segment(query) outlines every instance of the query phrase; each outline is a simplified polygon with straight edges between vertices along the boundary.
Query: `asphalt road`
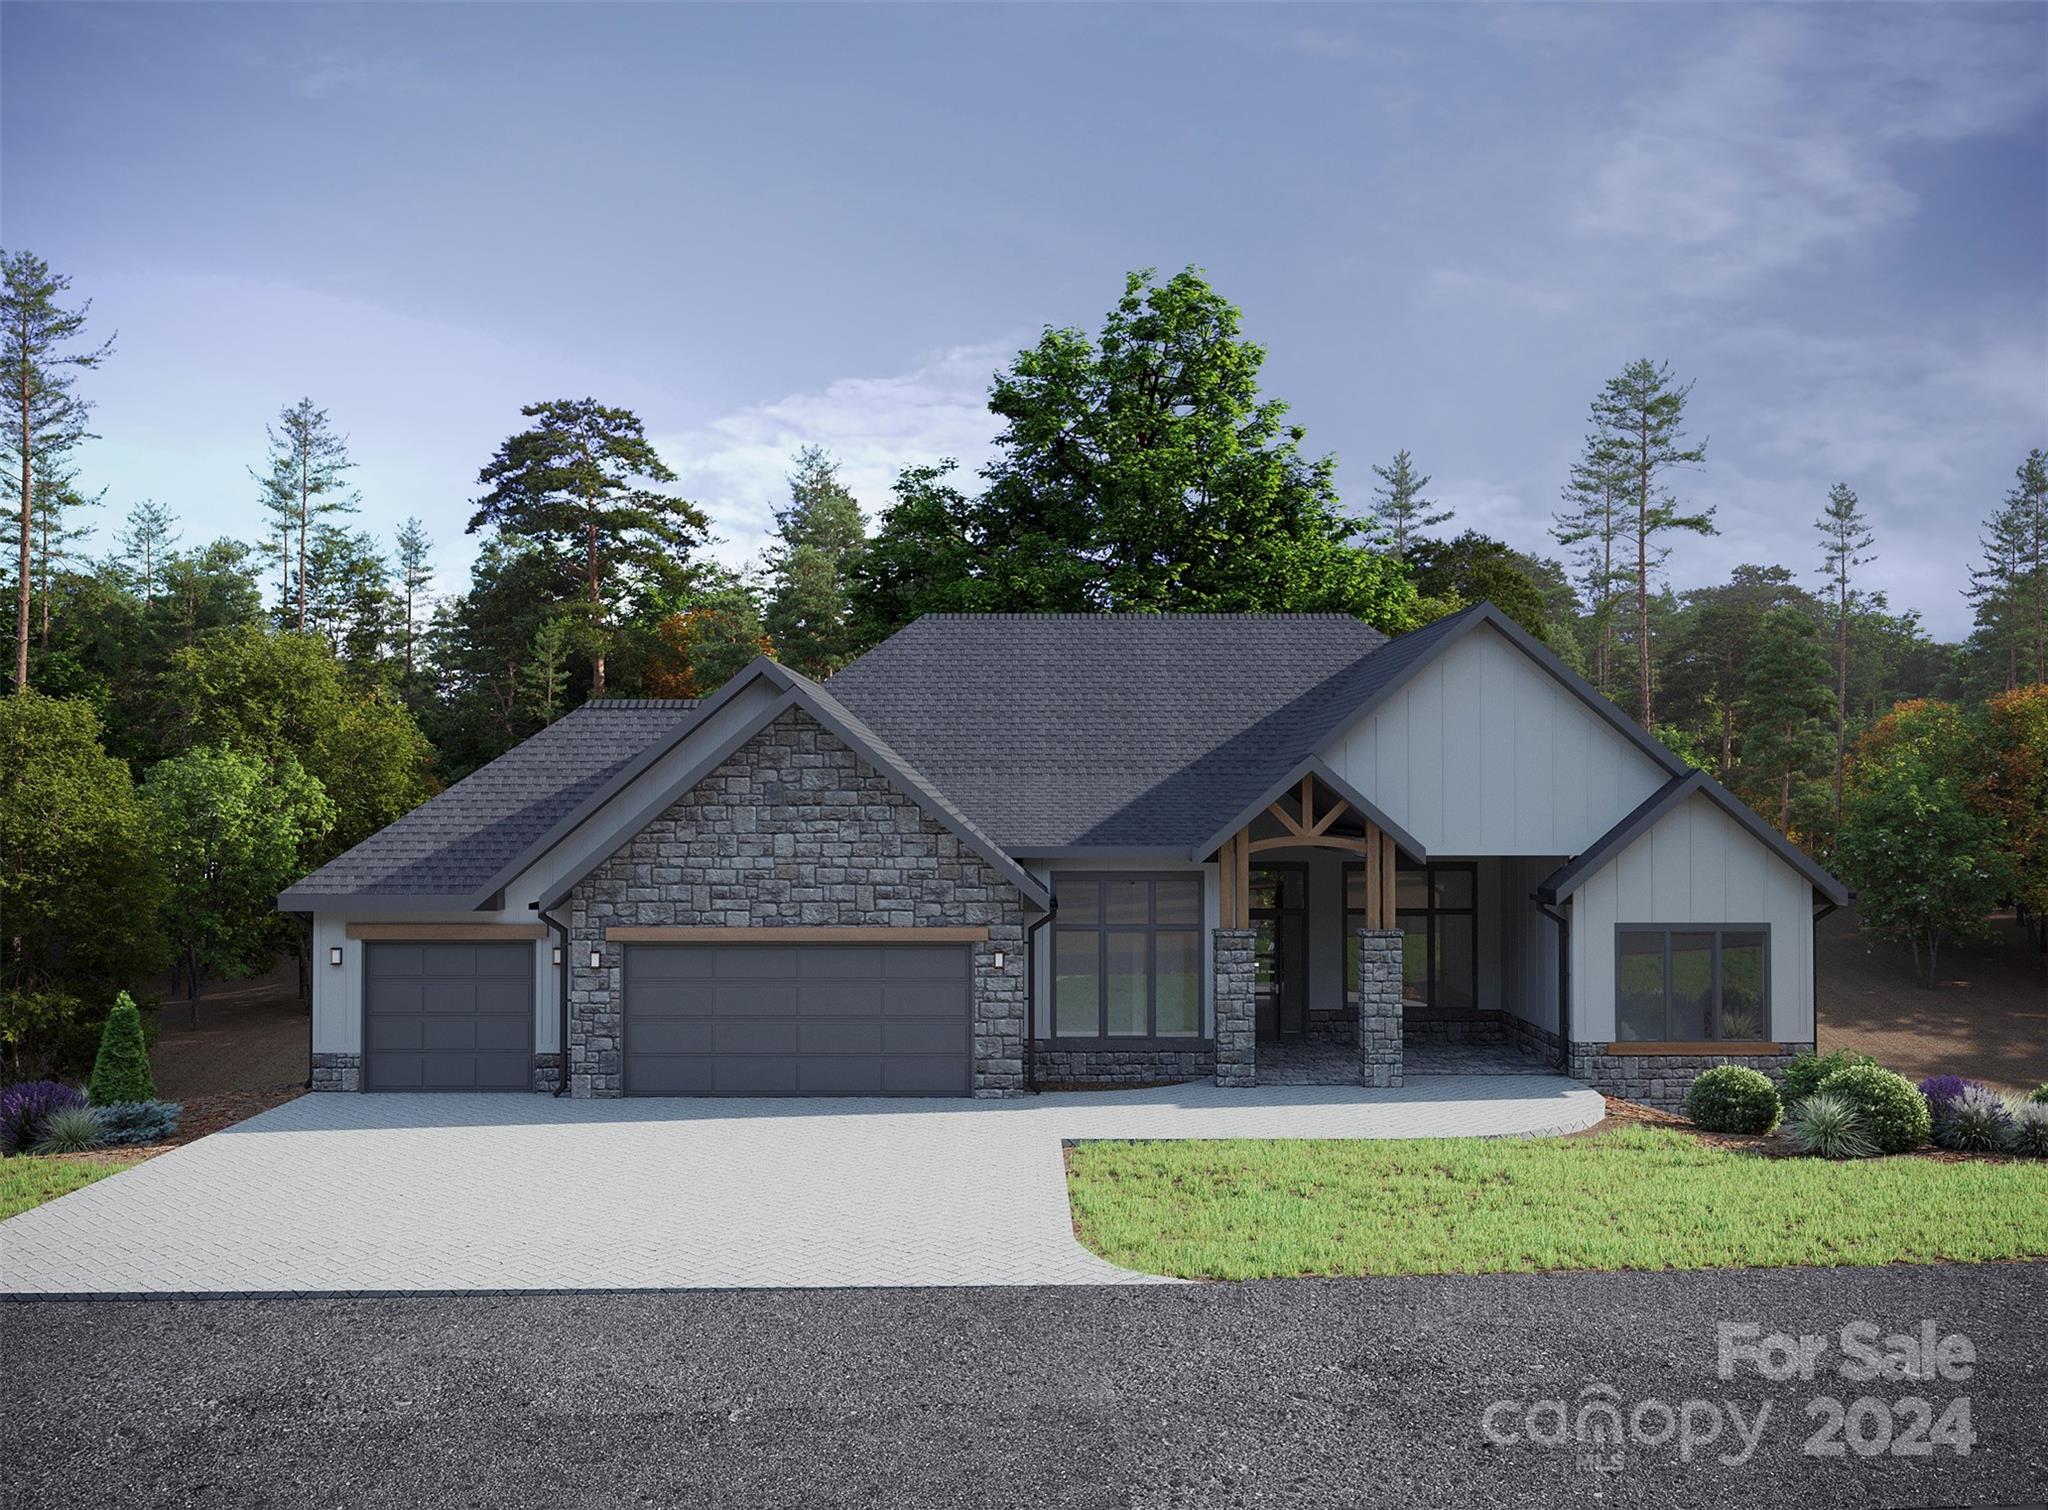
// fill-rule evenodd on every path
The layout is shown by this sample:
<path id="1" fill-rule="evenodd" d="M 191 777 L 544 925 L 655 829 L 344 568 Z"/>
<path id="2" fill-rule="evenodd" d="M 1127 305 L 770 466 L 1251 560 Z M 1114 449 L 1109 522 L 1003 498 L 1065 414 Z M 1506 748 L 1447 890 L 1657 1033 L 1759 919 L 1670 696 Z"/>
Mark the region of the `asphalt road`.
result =
<path id="1" fill-rule="evenodd" d="M 1177 1289 L 792 1291 L 508 1298 L 1 1304 L 0 1489 L 7 1505 L 800 1506 L 1573 1506 L 1915 1506 L 2048 1501 L 2048 1265 L 1910 1269 L 1291 1282 Z M 1864 1383 L 1839 1378 L 1841 1328 L 1867 1320 L 1884 1332 L 1916 1332 L 1923 1319 L 1971 1341 L 1973 1365 L 1949 1347 L 1950 1378 Z M 1560 1430 L 1544 1398 L 1569 1402 L 1597 1383 L 1610 1385 L 1648 1443 L 1625 1436 L 1616 1472 L 1581 1462 L 1582 1446 L 1531 1444 Z M 1812 1382 L 1717 1375 L 1720 1322 L 1824 1339 Z M 1916 1446 L 1914 1394 L 1958 1425 L 1951 1401 L 1968 1397 L 1973 1450 L 1929 1440 L 1929 1455 L 1895 1455 L 1883 1441 Z M 1805 1456 L 1810 1402 L 1827 1396 L 1847 1410 L 1841 1457 Z M 1765 1402 L 1772 1407 L 1747 1462 L 1725 1464 Z"/>

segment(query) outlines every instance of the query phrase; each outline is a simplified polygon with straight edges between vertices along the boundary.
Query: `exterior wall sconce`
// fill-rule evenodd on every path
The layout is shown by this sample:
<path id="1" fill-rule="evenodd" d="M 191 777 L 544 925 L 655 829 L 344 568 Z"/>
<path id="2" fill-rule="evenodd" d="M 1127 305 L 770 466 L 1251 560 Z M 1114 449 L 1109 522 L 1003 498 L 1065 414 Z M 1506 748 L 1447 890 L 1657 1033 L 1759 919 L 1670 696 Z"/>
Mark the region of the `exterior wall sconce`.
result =
<path id="1" fill-rule="evenodd" d="M 1005 967 L 1006 955 L 1004 951 L 998 950 L 993 953 L 993 969 L 1000 970 Z"/>
<path id="2" fill-rule="evenodd" d="M 603 968 L 603 957 L 601 951 L 597 949 L 592 949 L 589 954 L 589 968 L 595 970 Z"/>
<path id="3" fill-rule="evenodd" d="M 554 946 L 551 952 L 551 963 L 556 966 L 560 966 L 563 962 L 564 957 L 563 950 L 560 946 Z"/>
<path id="4" fill-rule="evenodd" d="M 343 963 L 344 952 L 342 946 L 331 946 L 328 952 L 329 963 L 331 967 L 340 967 Z"/>

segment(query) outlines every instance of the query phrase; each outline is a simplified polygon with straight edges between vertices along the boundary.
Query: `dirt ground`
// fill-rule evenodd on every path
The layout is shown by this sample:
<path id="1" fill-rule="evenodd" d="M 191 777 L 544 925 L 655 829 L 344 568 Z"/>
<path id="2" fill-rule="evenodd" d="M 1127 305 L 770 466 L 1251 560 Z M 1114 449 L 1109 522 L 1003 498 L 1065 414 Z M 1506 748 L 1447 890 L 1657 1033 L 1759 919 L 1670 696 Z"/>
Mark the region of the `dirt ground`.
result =
<path id="1" fill-rule="evenodd" d="M 1817 934 L 1818 1046 L 1823 1053 L 1841 1048 L 1864 1053 L 1914 1080 L 1937 1074 L 1954 1074 L 2021 1091 L 2048 1081 L 2048 976 L 2035 968 L 2024 933 L 2007 913 L 1995 918 L 1993 939 L 1945 954 L 1935 990 L 1918 987 L 1908 951 L 1865 939 L 1857 930 L 1853 909 L 1843 909 L 1821 921 Z"/>
<path id="2" fill-rule="evenodd" d="M 295 965 L 288 959 L 267 977 L 210 986 L 200 998 L 196 1031 L 184 1000 L 166 1000 L 158 1015 L 158 1037 L 150 1056 L 159 1098 L 184 1104 L 177 1142 L 186 1142 L 301 1094 L 309 1071 L 310 1018 L 297 1001 Z"/>

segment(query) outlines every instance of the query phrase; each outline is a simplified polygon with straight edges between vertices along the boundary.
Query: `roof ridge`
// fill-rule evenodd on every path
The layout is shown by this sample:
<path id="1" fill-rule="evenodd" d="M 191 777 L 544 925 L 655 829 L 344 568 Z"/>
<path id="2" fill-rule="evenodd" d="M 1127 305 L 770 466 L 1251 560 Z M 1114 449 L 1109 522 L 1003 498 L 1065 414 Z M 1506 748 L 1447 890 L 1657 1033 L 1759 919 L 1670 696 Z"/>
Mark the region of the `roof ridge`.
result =
<path id="1" fill-rule="evenodd" d="M 1149 622 L 1199 620 L 1217 621 L 1268 620 L 1311 620 L 1348 622 L 1374 627 L 1357 615 L 1332 611 L 1268 612 L 1185 611 L 1179 610 L 1058 612 L 931 612 L 920 615 L 914 624 L 929 620 L 952 621 L 1069 621 L 1078 622 L 1123 621 Z"/>

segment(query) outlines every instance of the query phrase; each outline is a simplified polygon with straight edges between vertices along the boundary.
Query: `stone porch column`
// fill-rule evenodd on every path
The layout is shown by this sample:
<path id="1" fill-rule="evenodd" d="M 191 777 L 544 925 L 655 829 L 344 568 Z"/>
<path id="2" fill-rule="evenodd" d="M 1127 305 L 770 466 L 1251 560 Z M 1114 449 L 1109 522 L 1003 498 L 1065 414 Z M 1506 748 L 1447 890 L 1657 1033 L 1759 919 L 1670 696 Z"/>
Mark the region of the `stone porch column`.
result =
<path id="1" fill-rule="evenodd" d="M 1403 1085 L 1403 1018 L 1402 985 L 1403 934 L 1398 930 L 1360 930 L 1357 934 L 1359 999 L 1357 1024 L 1361 1085 L 1377 1088 L 1395 1088 Z"/>
<path id="2" fill-rule="evenodd" d="M 1255 977 L 1254 932 L 1248 929 L 1217 929 L 1212 932 L 1213 980 L 1213 1005 L 1215 1024 L 1215 1080 L 1220 1087 L 1249 1087 L 1257 1085 L 1256 1058 Z"/>

